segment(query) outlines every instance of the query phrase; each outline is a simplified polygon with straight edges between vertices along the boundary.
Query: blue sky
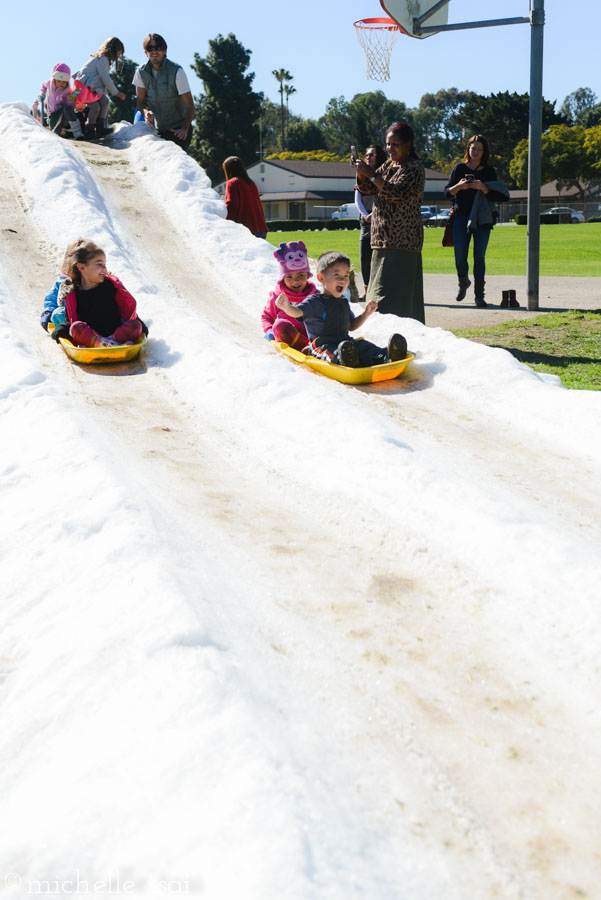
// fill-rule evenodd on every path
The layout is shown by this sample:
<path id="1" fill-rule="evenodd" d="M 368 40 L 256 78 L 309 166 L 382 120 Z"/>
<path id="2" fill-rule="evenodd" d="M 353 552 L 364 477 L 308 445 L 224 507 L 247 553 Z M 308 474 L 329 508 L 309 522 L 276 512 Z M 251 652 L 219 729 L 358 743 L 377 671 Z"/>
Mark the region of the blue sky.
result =
<path id="1" fill-rule="evenodd" d="M 56 62 L 67 62 L 75 71 L 107 37 L 116 34 L 124 42 L 127 57 L 143 62 L 142 39 L 150 30 L 163 34 L 169 46 L 168 57 L 186 67 L 194 94 L 202 92 L 202 84 L 189 70 L 195 51 L 205 56 L 210 38 L 231 32 L 252 52 L 250 69 L 256 73 L 254 87 L 276 102 L 279 98 L 272 70 L 283 67 L 292 73 L 297 93 L 291 97 L 291 110 L 305 117 L 319 117 L 331 97 L 382 89 L 387 96 L 415 107 L 423 93 L 450 86 L 486 94 L 502 90 L 528 92 L 530 26 L 520 25 L 441 34 L 422 40 L 400 37 L 393 51 L 390 82 L 367 81 L 364 57 L 352 25 L 354 19 L 384 15 L 379 0 L 305 0 L 301 3 L 272 3 L 231 0 L 222 3 L 185 0 L 169 4 L 152 0 L 142 3 L 107 0 L 90 10 L 90 22 L 85 21 L 85 6 L 68 7 L 31 0 L 12 5 L 4 13 L 4 73 L 0 83 L 0 102 L 23 100 L 31 103 Z M 599 63 L 599 35 L 601 31 L 601 0 L 582 0 L 570 3 L 546 0 L 544 96 L 560 104 L 567 94 L 582 86 L 592 88 L 601 101 L 601 67 Z M 457 22 L 528 15 L 529 0 L 480 0 L 450 0 L 449 21 Z"/>

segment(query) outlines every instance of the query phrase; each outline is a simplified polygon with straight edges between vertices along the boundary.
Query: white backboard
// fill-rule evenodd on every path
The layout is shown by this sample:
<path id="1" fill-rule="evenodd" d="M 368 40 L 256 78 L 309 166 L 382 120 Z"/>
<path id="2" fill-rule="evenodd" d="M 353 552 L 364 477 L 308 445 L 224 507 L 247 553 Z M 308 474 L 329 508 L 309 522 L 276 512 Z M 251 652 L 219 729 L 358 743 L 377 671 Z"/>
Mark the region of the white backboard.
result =
<path id="1" fill-rule="evenodd" d="M 413 19 L 420 16 L 435 5 L 436 0 L 380 0 L 381 5 L 387 14 L 396 21 L 404 32 L 411 36 L 421 38 L 431 36 L 431 32 L 424 35 L 417 35 L 413 33 Z M 425 26 L 447 25 L 448 21 L 448 2 L 432 16 L 422 23 Z"/>

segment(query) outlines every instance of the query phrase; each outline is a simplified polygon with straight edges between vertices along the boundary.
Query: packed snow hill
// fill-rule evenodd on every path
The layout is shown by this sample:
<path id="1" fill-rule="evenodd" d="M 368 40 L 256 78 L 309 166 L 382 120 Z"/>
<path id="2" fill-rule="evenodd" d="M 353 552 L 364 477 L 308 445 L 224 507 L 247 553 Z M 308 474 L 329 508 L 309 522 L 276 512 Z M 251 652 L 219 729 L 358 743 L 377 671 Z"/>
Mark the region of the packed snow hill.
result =
<path id="1" fill-rule="evenodd" d="M 505 353 L 408 320 L 373 315 L 360 332 L 380 346 L 399 329 L 416 357 L 402 378 L 378 385 L 347 387 L 296 366 L 262 339 L 259 314 L 278 276 L 272 248 L 226 218 L 203 170 L 180 149 L 153 136 L 144 125 L 120 125 L 108 147 L 66 142 L 42 129 L 18 101 L 0 106 L 0 351 L 2 532 L 1 537 L 1 880 L 6 898 L 24 898 L 41 886 L 50 897 L 108 892 L 159 898 L 173 893 L 220 900 L 558 900 L 599 897 L 600 689 L 601 393 L 566 391 L 555 378 L 539 376 Z M 109 267 L 133 295 L 151 334 L 138 360 L 124 366 L 77 366 L 38 325 L 43 299 L 57 277 L 67 242 L 82 235 L 105 249 Z"/>

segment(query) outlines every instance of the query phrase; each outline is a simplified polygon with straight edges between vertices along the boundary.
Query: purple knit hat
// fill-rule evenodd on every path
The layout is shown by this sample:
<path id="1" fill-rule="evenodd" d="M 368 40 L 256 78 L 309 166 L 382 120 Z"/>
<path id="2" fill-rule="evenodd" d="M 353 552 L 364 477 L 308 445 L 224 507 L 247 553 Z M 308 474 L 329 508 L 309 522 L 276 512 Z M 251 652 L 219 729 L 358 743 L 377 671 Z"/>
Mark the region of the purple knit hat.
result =
<path id="1" fill-rule="evenodd" d="M 51 79 L 55 80 L 54 79 L 68 82 L 71 76 L 71 72 L 69 66 L 64 63 L 60 63 L 55 65 L 52 71 Z"/>
<path id="2" fill-rule="evenodd" d="M 280 280 L 289 274 L 300 272 L 306 272 L 310 274 L 306 247 L 303 241 L 293 241 L 286 243 L 281 243 L 278 249 L 273 254 L 278 261 L 280 269 Z"/>

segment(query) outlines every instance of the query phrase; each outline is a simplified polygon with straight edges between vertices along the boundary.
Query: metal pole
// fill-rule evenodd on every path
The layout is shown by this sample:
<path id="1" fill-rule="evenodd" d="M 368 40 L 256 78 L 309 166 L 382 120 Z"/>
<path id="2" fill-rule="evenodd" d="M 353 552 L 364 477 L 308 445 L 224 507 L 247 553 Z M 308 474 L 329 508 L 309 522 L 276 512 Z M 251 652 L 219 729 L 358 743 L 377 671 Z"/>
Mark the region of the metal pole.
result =
<path id="1" fill-rule="evenodd" d="M 414 24 L 420 25 L 434 14 L 445 5 L 451 1 L 449 0 L 438 0 L 433 6 L 420 16 L 414 18 Z"/>
<path id="2" fill-rule="evenodd" d="M 477 21 L 469 23 L 461 23 L 436 26 L 422 26 L 418 24 L 414 24 L 414 32 L 419 35 L 423 34 L 427 35 L 450 31 L 470 29 L 485 27 L 494 27 L 504 25 L 527 24 L 531 22 L 530 17 L 515 17 L 502 19 Z M 414 18 L 414 23 L 419 23 L 420 20 Z"/>
<path id="3" fill-rule="evenodd" d="M 530 76 L 529 125 L 528 160 L 528 197 L 527 220 L 527 297 L 529 310 L 538 310 L 539 306 L 540 213 L 542 127 L 543 38 L 544 34 L 544 0 L 530 0 L 531 44 Z"/>

